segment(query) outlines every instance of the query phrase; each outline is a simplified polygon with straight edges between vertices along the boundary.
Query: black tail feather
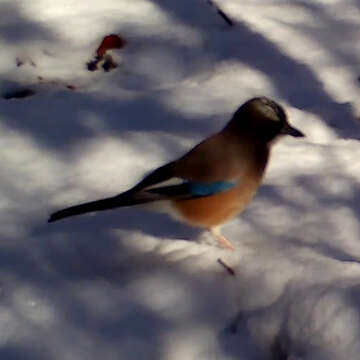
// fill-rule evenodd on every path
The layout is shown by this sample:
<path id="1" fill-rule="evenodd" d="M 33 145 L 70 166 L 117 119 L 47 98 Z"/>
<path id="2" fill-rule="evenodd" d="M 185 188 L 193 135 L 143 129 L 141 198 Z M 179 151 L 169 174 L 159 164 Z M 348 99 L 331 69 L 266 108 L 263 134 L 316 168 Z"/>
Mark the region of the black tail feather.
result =
<path id="1" fill-rule="evenodd" d="M 116 201 L 116 197 L 86 203 L 70 207 L 56 212 L 51 215 L 48 221 L 49 223 L 73 216 L 93 212 L 109 209 L 111 209 L 115 207 L 120 206 L 118 201 Z"/>
<path id="2" fill-rule="evenodd" d="M 123 207 L 141 204 L 151 202 L 159 199 L 159 195 L 156 195 L 148 193 L 138 193 L 131 191 L 127 191 L 117 196 L 77 205 L 52 213 L 48 221 L 49 223 L 57 221 L 65 218 L 88 213 L 111 209 L 118 207 Z"/>

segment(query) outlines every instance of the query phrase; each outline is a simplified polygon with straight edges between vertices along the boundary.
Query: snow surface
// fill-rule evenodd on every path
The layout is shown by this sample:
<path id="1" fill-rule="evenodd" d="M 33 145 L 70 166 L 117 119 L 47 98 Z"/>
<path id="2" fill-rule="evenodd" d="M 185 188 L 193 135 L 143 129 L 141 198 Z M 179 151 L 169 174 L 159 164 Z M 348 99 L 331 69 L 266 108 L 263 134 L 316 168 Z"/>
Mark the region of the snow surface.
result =
<path id="1" fill-rule="evenodd" d="M 67 360 L 75 359 L 198 360 L 262 359 L 283 360 L 342 360 L 359 358 L 360 348 L 360 178 L 359 117 L 360 3 L 355 0 L 223 0 L 218 4 L 237 24 L 230 28 L 205 0 L 107 0 L 97 1 L 51 0 L 1 0 L 0 42 L 1 46 L 0 93 L 30 87 L 38 92 L 30 98 L 8 100 L 0 99 L 0 212 L 0 359 Z M 182 154 L 201 139 L 222 127 L 240 103 L 256 95 L 266 95 L 285 105 L 292 123 L 307 134 L 306 140 L 286 139 L 276 145 L 264 184 L 250 207 L 237 219 L 224 226 L 223 232 L 238 247 L 234 253 L 220 248 L 198 232 L 163 216 L 134 209 L 121 209 L 47 225 L 48 214 L 62 207 L 119 193 L 141 178 L 144 173 Z M 118 32 L 128 40 L 128 46 L 113 54 L 121 67 L 108 73 L 87 71 L 86 66 L 104 35 Z M 230 276 L 216 260 L 220 257 L 236 271 L 236 277 Z M 24 64 L 16 66 L 16 58 Z"/>

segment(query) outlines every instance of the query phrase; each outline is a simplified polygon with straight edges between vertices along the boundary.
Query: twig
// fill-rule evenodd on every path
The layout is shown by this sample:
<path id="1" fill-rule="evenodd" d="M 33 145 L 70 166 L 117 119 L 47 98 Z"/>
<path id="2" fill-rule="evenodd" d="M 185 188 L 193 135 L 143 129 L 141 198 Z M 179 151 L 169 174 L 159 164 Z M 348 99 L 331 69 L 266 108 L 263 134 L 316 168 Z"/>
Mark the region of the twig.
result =
<path id="1" fill-rule="evenodd" d="M 218 258 L 217 262 L 224 267 L 227 272 L 232 276 L 236 276 L 236 275 L 235 271 L 220 258 Z"/>
<path id="2" fill-rule="evenodd" d="M 12 91 L 4 92 L 6 93 L 2 94 L 2 98 L 7 99 L 5 100 L 16 99 L 24 98 L 32 96 L 36 94 L 36 91 L 30 88 L 22 88 L 24 89 L 20 89 Z"/>
<path id="3" fill-rule="evenodd" d="M 234 26 L 234 23 L 226 13 L 221 9 L 219 7 L 213 0 L 207 0 L 207 2 L 210 6 L 214 7 L 217 12 L 224 20 L 229 26 Z"/>

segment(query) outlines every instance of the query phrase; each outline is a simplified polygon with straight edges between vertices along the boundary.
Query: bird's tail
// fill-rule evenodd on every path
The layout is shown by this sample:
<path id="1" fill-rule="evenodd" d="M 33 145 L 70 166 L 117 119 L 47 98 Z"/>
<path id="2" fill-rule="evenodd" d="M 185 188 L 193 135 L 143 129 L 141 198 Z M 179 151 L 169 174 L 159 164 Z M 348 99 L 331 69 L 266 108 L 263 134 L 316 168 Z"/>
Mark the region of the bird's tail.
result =
<path id="1" fill-rule="evenodd" d="M 117 196 L 103 199 L 78 205 L 73 206 L 56 212 L 50 215 L 48 222 L 54 222 L 68 217 L 99 211 L 111 209 L 118 207 L 122 207 L 135 205 L 150 202 L 156 200 L 151 194 L 140 193 L 135 193 L 131 191 L 127 191 Z"/>

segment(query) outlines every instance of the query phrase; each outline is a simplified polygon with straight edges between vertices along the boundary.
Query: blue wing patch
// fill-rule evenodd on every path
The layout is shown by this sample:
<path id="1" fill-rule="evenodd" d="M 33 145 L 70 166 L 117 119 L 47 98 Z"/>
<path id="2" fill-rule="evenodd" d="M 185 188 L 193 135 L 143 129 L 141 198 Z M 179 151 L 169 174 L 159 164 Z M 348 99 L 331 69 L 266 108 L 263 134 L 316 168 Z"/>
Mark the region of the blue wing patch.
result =
<path id="1" fill-rule="evenodd" d="M 207 183 L 185 182 L 181 184 L 148 189 L 147 188 L 146 192 L 159 195 L 168 198 L 187 198 L 208 196 L 216 194 L 230 189 L 237 185 L 236 183 L 228 181 L 216 181 L 218 182 Z"/>
<path id="2" fill-rule="evenodd" d="M 230 189 L 234 187 L 235 183 L 227 181 L 216 181 L 218 182 L 208 183 L 189 183 L 189 191 L 192 196 L 207 196 L 216 194 Z"/>

